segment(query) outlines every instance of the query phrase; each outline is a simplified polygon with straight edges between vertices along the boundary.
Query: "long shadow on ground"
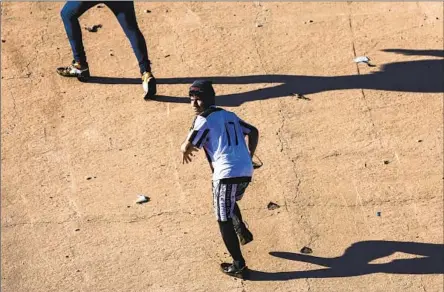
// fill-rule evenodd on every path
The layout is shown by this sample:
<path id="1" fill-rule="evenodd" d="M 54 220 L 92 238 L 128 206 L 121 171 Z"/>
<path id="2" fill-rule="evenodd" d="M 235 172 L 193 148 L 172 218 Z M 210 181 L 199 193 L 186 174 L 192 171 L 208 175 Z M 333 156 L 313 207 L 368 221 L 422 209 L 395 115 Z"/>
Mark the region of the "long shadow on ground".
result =
<path id="1" fill-rule="evenodd" d="M 354 244 L 347 248 L 342 256 L 331 258 L 326 258 L 295 253 L 287 252 L 269 252 L 273 256 L 278 257 L 283 259 L 310 263 L 326 267 L 322 269 L 303 271 L 277 272 L 265 272 L 254 270 L 249 271 L 248 281 L 281 281 L 304 278 L 319 278 L 350 277 L 378 273 L 407 274 L 444 274 L 444 245 L 440 244 L 436 244 L 413 242 L 385 241 L 362 241 Z M 401 252 L 421 257 L 406 259 L 399 259 L 386 263 L 376 264 L 371 261 L 389 256 L 397 252 Z"/>
<path id="2" fill-rule="evenodd" d="M 212 80 L 214 84 L 274 84 L 270 87 L 253 91 L 217 96 L 217 103 L 221 106 L 238 106 L 246 102 L 276 98 L 293 95 L 300 95 L 304 96 L 310 94 L 333 90 L 350 89 L 368 89 L 390 91 L 435 93 L 444 92 L 444 59 L 430 59 L 390 63 L 382 66 L 381 70 L 373 73 L 360 75 L 328 76 L 277 75 L 232 76 L 228 77 L 216 76 L 201 76 L 181 78 L 161 78 L 157 79 L 158 84 L 183 84 L 190 85 L 195 79 L 207 79 Z M 140 84 L 141 80 L 136 78 L 93 77 L 87 82 L 105 84 Z M 444 57 L 444 51 L 436 50 L 416 50 L 388 49 L 383 51 L 398 53 L 405 55 L 420 55 L 440 57 Z M 154 99 L 159 102 L 188 103 L 188 99 L 184 98 L 187 93 L 185 88 L 184 97 L 158 96 Z"/>

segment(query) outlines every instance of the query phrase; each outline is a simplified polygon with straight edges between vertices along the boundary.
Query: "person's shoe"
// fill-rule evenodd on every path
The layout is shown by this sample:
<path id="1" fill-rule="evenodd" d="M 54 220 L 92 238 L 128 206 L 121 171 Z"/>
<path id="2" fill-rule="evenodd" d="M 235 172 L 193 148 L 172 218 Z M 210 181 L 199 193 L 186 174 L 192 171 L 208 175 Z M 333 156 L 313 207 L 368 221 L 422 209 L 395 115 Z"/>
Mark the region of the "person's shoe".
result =
<path id="1" fill-rule="evenodd" d="M 152 73 L 150 72 L 145 72 L 142 76 L 142 83 L 143 89 L 145 93 L 144 99 L 147 100 L 155 96 L 157 91 L 156 86 L 156 80 Z"/>
<path id="2" fill-rule="evenodd" d="M 71 65 L 64 67 L 58 67 L 56 71 L 60 75 L 66 77 L 77 77 L 79 81 L 86 82 L 90 76 L 90 73 L 88 63 L 82 64 L 78 63 L 80 62 L 73 61 Z"/>
<path id="3" fill-rule="evenodd" d="M 241 266 L 235 262 L 231 264 L 229 263 L 221 263 L 220 267 L 222 272 L 230 276 L 231 276 L 243 279 L 247 276 L 247 273 L 248 269 L 246 265 Z"/>
<path id="4" fill-rule="evenodd" d="M 252 241 L 253 241 L 253 234 L 251 233 L 243 222 L 241 222 L 237 227 L 235 224 L 235 229 L 237 236 L 238 234 L 240 244 L 243 245 L 245 245 Z"/>

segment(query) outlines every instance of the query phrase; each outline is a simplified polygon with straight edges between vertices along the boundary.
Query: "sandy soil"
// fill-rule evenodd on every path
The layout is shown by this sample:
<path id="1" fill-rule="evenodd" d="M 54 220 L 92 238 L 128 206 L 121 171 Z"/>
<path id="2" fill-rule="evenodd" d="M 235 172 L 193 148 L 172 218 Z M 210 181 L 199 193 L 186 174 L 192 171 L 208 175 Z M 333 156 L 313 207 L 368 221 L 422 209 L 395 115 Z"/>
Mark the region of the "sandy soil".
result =
<path id="1" fill-rule="evenodd" d="M 81 25 L 103 24 L 97 33 L 84 32 L 84 41 L 93 78 L 88 84 L 57 76 L 54 68 L 71 63 L 72 56 L 60 17 L 61 3 L 1 3 L 1 261 L 1 290 L 7 292 L 98 291 L 443 291 L 443 3 L 345 3 L 136 3 L 138 22 L 147 41 L 160 96 L 156 101 L 143 101 L 136 59 L 116 19 L 107 8 L 93 8 L 81 17 Z M 256 240 L 242 248 L 251 271 L 249 280 L 236 280 L 218 272 L 220 262 L 228 260 L 212 211 L 210 173 L 203 153 L 191 165 L 182 165 L 179 150 L 194 115 L 185 97 L 193 79 L 210 75 L 218 95 L 218 103 L 260 128 L 260 142 L 257 153 L 264 164 L 257 172 L 240 206 Z M 355 56 L 369 56 L 375 67 L 353 63 Z M 138 194 L 146 194 L 152 201 L 142 205 L 134 204 Z M 274 211 L 266 209 L 270 200 L 282 206 Z M 313 249 L 311 256 L 299 253 L 304 245 Z"/>

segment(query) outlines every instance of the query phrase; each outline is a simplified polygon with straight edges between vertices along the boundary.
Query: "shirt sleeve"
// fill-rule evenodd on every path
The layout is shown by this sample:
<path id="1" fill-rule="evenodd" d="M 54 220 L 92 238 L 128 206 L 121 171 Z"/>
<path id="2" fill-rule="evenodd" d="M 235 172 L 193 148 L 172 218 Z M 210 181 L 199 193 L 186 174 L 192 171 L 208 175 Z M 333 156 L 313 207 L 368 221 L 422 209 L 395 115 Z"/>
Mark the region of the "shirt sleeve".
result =
<path id="1" fill-rule="evenodd" d="M 192 127 L 187 137 L 187 140 L 194 146 L 200 149 L 205 143 L 207 141 L 210 130 L 208 126 L 208 123 L 206 119 L 200 116 L 197 116 L 193 123 Z"/>

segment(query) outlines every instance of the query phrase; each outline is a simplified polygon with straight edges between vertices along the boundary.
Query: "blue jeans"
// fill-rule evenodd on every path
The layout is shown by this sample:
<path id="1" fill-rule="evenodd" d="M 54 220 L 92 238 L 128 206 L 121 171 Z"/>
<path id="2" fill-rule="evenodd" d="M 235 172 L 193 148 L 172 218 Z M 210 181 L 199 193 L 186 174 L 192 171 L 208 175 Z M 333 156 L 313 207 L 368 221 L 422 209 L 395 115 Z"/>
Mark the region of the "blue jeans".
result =
<path id="1" fill-rule="evenodd" d="M 101 3 L 103 3 L 113 12 L 130 42 L 139 64 L 140 72 L 142 74 L 147 71 L 151 71 L 147 48 L 145 39 L 140 30 L 137 23 L 134 7 L 134 2 L 120 1 L 106 1 Z M 61 11 L 61 15 L 70 44 L 72 49 L 74 60 L 81 63 L 86 63 L 86 56 L 82 39 L 82 31 L 78 19 L 86 11 L 101 2 L 91 1 L 68 1 Z"/>

